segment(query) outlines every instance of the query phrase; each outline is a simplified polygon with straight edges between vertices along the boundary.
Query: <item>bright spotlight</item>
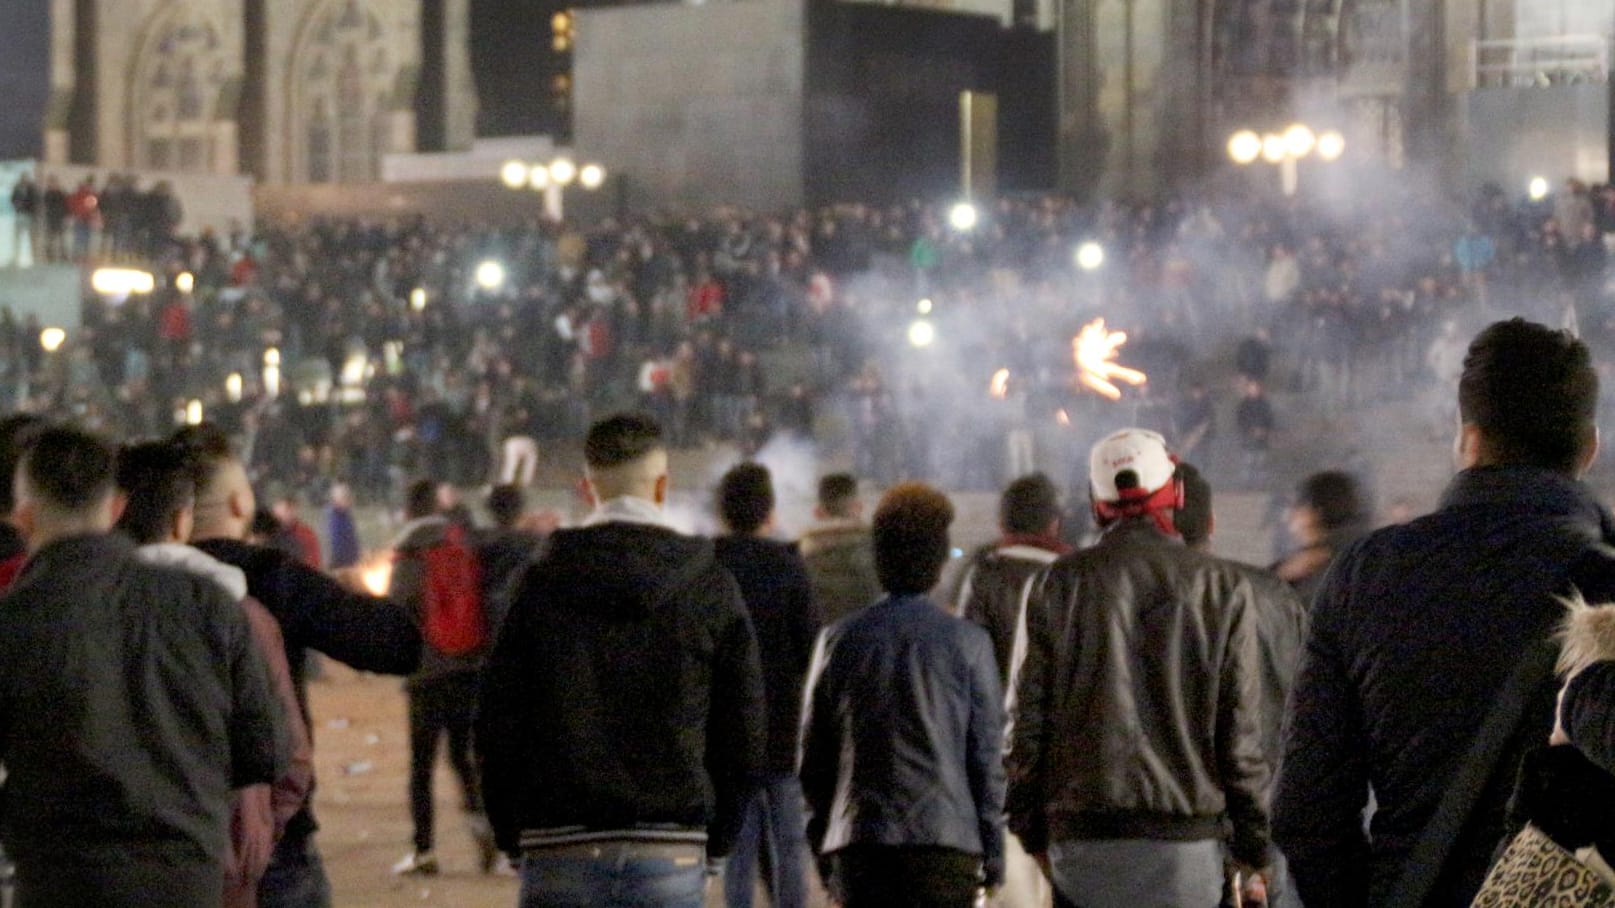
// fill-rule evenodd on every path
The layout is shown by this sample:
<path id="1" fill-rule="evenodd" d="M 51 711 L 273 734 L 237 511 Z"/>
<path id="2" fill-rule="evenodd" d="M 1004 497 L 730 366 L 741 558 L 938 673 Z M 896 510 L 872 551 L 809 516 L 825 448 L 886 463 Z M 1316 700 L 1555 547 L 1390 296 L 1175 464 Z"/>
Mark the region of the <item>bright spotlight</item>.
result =
<path id="1" fill-rule="evenodd" d="M 557 184 L 563 186 L 570 184 L 577 176 L 577 168 L 572 160 L 565 158 L 558 158 L 549 164 L 549 173 L 552 180 Z"/>
<path id="2" fill-rule="evenodd" d="M 1316 150 L 1319 157 L 1325 161 L 1333 161 L 1338 159 L 1343 155 L 1346 144 L 1345 138 L 1338 130 L 1328 130 L 1317 137 Z"/>
<path id="3" fill-rule="evenodd" d="M 193 426 L 200 425 L 203 421 L 204 412 L 202 402 L 197 399 L 192 399 L 187 404 L 185 410 L 185 424 Z"/>
<path id="4" fill-rule="evenodd" d="M 1288 151 L 1284 137 L 1278 134 L 1270 133 L 1263 136 L 1261 151 L 1262 158 L 1269 163 L 1277 164 L 1282 162 L 1287 155 Z"/>
<path id="5" fill-rule="evenodd" d="M 534 190 L 544 190 L 551 184 L 551 177 L 549 168 L 543 164 L 534 164 L 527 173 L 527 185 Z"/>
<path id="6" fill-rule="evenodd" d="M 265 366 L 273 366 L 277 367 L 281 365 L 282 360 L 280 351 L 275 347 L 266 348 L 263 359 Z"/>
<path id="7" fill-rule="evenodd" d="M 225 382 L 226 396 L 230 403 L 238 403 L 242 400 L 243 394 L 243 376 L 238 372 L 233 372 L 228 375 Z"/>
<path id="8" fill-rule="evenodd" d="M 954 229 L 961 232 L 967 232 L 972 230 L 977 226 L 979 219 L 979 213 L 976 207 L 968 202 L 959 202 L 950 209 L 948 216 L 949 222 Z"/>
<path id="9" fill-rule="evenodd" d="M 195 280 L 193 273 L 186 271 L 177 275 L 174 283 L 175 289 L 181 293 L 188 294 L 194 290 Z"/>
<path id="10" fill-rule="evenodd" d="M 1290 126 L 1283 135 L 1286 148 L 1289 155 L 1297 159 L 1304 158 L 1313 151 L 1317 143 L 1317 137 L 1313 130 L 1303 124 L 1297 123 Z"/>
<path id="11" fill-rule="evenodd" d="M 1531 201 L 1535 202 L 1539 202 L 1546 198 L 1550 192 L 1550 184 L 1548 180 L 1541 176 L 1536 176 L 1531 178 L 1528 184 L 1528 194 Z"/>
<path id="12" fill-rule="evenodd" d="M 64 343 L 66 339 L 66 331 L 59 327 L 47 327 L 42 330 L 39 338 L 42 349 L 47 353 L 55 353 Z"/>
<path id="13" fill-rule="evenodd" d="M 1263 147 L 1262 139 L 1252 130 L 1240 130 L 1230 136 L 1227 146 L 1227 153 L 1233 162 L 1240 165 L 1252 164 L 1261 154 Z"/>
<path id="14" fill-rule="evenodd" d="M 91 274 L 91 287 L 97 293 L 110 296 L 127 296 L 131 294 L 149 294 L 155 289 L 155 277 L 150 272 L 127 268 L 98 268 Z"/>
<path id="15" fill-rule="evenodd" d="M 409 298 L 410 306 L 413 310 L 418 312 L 425 309 L 427 302 L 427 293 L 424 288 L 418 287 L 412 290 Z"/>
<path id="16" fill-rule="evenodd" d="M 923 298 L 918 301 L 916 308 L 917 312 L 922 316 L 930 314 L 934 308 L 934 304 L 932 300 L 928 298 Z"/>
<path id="17" fill-rule="evenodd" d="M 475 279 L 478 286 L 484 290 L 493 291 L 503 286 L 506 278 L 505 267 L 497 261 L 485 260 L 476 267 Z"/>
<path id="18" fill-rule="evenodd" d="M 504 163 L 500 172 L 502 181 L 509 189 L 520 189 L 529 178 L 528 166 L 519 160 L 509 160 Z"/>
<path id="19" fill-rule="evenodd" d="M 1103 247 L 1098 242 L 1088 241 L 1077 246 L 1074 258 L 1078 267 L 1085 271 L 1095 271 L 1103 265 L 1105 256 Z"/>
<path id="20" fill-rule="evenodd" d="M 589 190 L 596 190 L 604 183 L 606 176 L 605 168 L 597 164 L 586 164 L 579 170 L 578 181 L 583 188 Z"/>
<path id="21" fill-rule="evenodd" d="M 910 324 L 907 334 L 909 343 L 916 348 L 927 348 L 935 341 L 935 329 L 931 322 L 925 319 L 917 319 Z"/>

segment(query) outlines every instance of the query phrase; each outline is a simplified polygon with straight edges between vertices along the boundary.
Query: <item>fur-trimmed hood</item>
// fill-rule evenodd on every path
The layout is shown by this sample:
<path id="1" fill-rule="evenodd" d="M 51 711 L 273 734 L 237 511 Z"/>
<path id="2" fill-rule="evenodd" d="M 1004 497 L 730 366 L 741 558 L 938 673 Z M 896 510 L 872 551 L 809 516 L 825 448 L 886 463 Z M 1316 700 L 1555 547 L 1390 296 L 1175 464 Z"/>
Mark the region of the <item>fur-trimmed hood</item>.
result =
<path id="1" fill-rule="evenodd" d="M 1579 596 L 1566 600 L 1568 613 L 1561 631 L 1562 647 L 1557 667 L 1562 675 L 1572 675 L 1598 661 L 1615 660 L 1615 604 L 1588 604 Z"/>

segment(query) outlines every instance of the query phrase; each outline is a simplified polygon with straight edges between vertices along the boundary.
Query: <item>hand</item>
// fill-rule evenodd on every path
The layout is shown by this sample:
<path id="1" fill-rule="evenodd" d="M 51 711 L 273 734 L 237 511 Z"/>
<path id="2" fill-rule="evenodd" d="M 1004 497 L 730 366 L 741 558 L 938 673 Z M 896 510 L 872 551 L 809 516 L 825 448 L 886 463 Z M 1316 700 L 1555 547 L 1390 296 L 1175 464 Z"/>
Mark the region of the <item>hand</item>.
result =
<path id="1" fill-rule="evenodd" d="M 1268 902 L 1268 879 L 1271 871 L 1266 868 L 1252 868 L 1235 862 L 1233 869 L 1236 878 L 1239 882 L 1239 904 L 1246 906 L 1266 906 Z"/>

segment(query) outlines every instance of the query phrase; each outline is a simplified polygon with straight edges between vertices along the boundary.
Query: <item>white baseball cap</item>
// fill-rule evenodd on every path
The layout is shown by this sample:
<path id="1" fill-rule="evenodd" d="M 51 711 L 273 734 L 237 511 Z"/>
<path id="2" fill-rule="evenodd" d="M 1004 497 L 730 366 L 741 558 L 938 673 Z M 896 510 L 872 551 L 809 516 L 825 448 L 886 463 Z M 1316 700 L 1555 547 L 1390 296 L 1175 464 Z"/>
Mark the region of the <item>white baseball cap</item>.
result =
<path id="1" fill-rule="evenodd" d="M 1099 442 L 1092 448 L 1090 458 L 1090 481 L 1094 498 L 1099 501 L 1115 502 L 1154 493 L 1171 482 L 1176 470 L 1176 465 L 1167 449 L 1165 439 L 1158 433 L 1140 428 L 1127 428 L 1114 433 Z M 1133 481 L 1120 483 L 1131 493 L 1125 496 L 1117 481 L 1118 477 L 1129 472 L 1133 474 Z"/>

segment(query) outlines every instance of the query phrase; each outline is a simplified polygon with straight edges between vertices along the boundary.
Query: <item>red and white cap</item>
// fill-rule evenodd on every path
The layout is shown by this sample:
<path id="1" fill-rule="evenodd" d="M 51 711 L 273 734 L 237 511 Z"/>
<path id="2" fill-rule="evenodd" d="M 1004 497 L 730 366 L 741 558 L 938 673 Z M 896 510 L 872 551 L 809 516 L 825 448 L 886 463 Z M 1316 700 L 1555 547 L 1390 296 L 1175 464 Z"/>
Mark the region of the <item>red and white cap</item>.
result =
<path id="1" fill-rule="evenodd" d="M 1094 501 L 1113 503 L 1147 498 L 1172 483 L 1176 469 L 1176 462 L 1169 452 L 1164 438 L 1158 433 L 1140 428 L 1129 428 L 1115 432 L 1093 446 L 1090 457 L 1090 479 Z M 1130 472 L 1133 480 L 1118 482 L 1118 477 Z"/>

